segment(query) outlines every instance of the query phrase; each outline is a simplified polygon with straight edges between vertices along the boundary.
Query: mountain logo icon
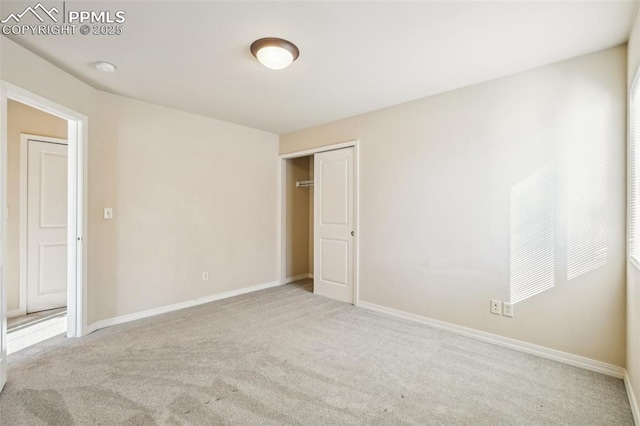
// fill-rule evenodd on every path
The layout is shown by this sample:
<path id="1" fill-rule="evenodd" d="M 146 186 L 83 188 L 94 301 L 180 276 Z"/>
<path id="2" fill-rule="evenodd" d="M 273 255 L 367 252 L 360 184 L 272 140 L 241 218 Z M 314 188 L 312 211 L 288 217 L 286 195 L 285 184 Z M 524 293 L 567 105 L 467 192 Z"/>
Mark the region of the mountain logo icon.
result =
<path id="1" fill-rule="evenodd" d="M 49 17 L 53 22 L 57 23 L 58 21 L 54 14 L 58 14 L 59 10 L 55 7 L 48 9 L 39 2 L 36 6 L 28 6 L 25 10 L 20 13 L 12 13 L 3 20 L 0 23 L 5 24 L 12 20 L 16 23 L 19 23 L 22 18 L 29 13 L 34 16 L 42 23 L 46 20 L 42 17 Z"/>

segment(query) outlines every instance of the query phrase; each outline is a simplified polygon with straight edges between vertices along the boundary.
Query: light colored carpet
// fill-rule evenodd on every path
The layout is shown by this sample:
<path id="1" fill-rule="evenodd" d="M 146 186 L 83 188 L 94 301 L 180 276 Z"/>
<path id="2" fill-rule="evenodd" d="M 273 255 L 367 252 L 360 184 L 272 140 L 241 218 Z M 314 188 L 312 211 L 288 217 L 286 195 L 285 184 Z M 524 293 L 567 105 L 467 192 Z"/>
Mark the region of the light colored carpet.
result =
<path id="1" fill-rule="evenodd" d="M 623 381 L 412 323 L 355 308 L 353 306 L 314 295 L 299 286 L 287 285 L 101 330 L 81 339 L 55 338 L 10 356 L 9 381 L 0 397 L 0 424 L 5 425 L 71 424 L 138 425 L 169 424 L 205 424 L 274 425 L 279 424 L 494 425 L 633 425 Z"/>

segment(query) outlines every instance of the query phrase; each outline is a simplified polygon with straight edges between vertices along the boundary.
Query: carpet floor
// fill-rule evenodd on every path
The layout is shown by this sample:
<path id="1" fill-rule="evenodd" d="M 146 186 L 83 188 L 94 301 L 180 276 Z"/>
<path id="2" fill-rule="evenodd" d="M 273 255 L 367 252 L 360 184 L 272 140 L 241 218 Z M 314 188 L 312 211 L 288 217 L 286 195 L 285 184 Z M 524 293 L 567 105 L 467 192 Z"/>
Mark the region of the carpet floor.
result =
<path id="1" fill-rule="evenodd" d="M 446 425 L 634 425 L 623 381 L 417 324 L 360 309 L 309 293 L 303 286 L 286 285 L 100 330 L 82 339 L 53 338 L 12 355 L 9 360 L 9 380 L 0 397 L 0 425 L 78 424 L 129 425 L 220 424 L 259 425 L 297 424 Z"/>

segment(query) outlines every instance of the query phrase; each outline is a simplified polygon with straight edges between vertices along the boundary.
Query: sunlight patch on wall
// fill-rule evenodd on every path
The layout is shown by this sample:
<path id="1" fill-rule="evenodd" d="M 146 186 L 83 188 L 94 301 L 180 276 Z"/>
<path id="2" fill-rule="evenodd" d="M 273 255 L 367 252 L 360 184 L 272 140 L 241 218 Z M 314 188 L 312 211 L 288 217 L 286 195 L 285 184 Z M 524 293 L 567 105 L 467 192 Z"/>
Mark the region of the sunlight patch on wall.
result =
<path id="1" fill-rule="evenodd" d="M 568 192 L 567 254 L 567 279 L 572 279 L 606 264 L 607 260 L 607 241 L 606 168 L 606 154 L 603 140 L 599 143 L 581 147 L 580 152 L 575 154 L 572 159 L 569 171 Z"/>
<path id="2" fill-rule="evenodd" d="M 519 302 L 553 287 L 555 283 L 555 172 L 554 163 L 550 162 L 527 177 L 511 188 L 510 258 L 510 302 L 515 303 Z"/>

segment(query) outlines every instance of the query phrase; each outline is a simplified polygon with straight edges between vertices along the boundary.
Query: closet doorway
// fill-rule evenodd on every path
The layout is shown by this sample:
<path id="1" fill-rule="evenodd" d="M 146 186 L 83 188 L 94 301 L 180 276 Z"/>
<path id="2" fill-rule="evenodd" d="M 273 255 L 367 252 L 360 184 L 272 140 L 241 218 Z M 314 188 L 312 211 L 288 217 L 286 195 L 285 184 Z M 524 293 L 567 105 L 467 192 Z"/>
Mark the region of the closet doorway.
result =
<path id="1" fill-rule="evenodd" d="M 281 207 L 282 211 L 281 234 L 281 283 L 286 284 L 291 283 L 316 294 L 357 305 L 358 296 L 357 273 L 358 258 L 357 199 L 357 141 L 289 154 L 281 155 Z"/>
<path id="2" fill-rule="evenodd" d="M 314 262 L 314 234 L 313 230 L 314 218 L 314 155 L 309 155 L 285 160 L 286 176 L 286 219 L 285 284 L 294 283 L 302 287 L 308 291 L 313 292 Z"/>

